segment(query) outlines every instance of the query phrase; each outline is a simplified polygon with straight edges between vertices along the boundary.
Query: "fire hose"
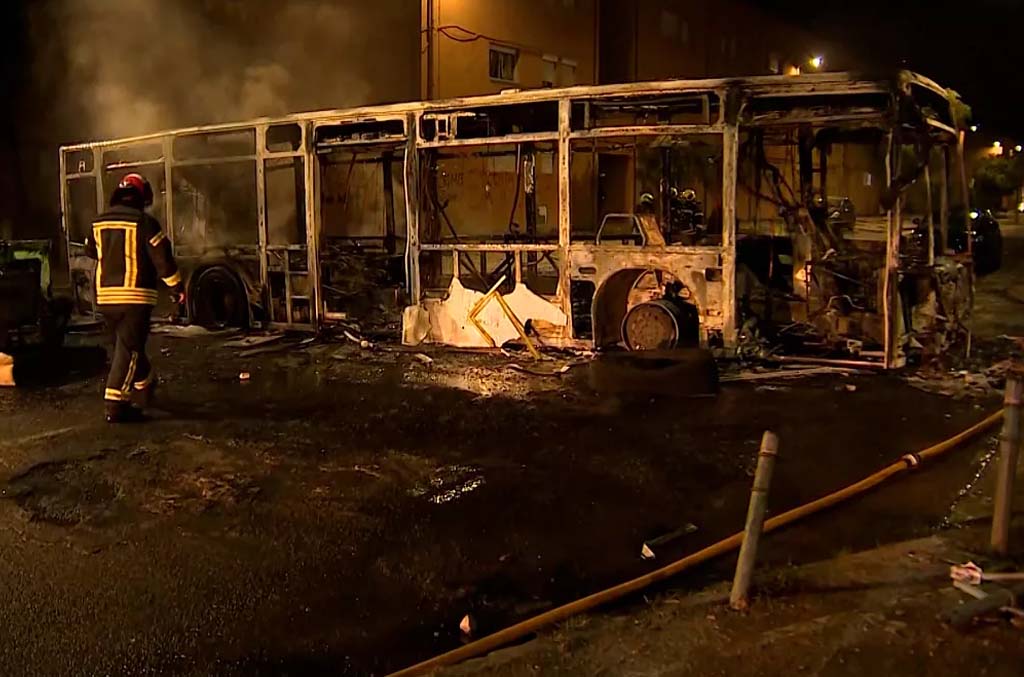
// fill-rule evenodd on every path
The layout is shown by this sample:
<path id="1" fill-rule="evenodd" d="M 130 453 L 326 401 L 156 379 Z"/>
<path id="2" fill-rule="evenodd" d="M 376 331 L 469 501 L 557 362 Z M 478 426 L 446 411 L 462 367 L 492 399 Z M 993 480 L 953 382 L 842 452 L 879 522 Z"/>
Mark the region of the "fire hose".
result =
<path id="1" fill-rule="evenodd" d="M 426 674 L 441 667 L 453 665 L 482 655 L 518 640 L 541 629 L 643 589 L 695 566 L 739 548 L 743 539 L 743 533 L 739 532 L 661 568 L 543 613 L 453 650 L 394 673 L 389 677 L 406 677 Z M 765 533 L 776 530 L 871 490 L 891 478 L 916 468 L 923 462 L 940 456 L 990 429 L 1001 421 L 1003 414 L 1001 409 L 953 437 L 915 453 L 906 454 L 894 463 L 859 481 L 844 488 L 766 520 L 763 528 Z"/>

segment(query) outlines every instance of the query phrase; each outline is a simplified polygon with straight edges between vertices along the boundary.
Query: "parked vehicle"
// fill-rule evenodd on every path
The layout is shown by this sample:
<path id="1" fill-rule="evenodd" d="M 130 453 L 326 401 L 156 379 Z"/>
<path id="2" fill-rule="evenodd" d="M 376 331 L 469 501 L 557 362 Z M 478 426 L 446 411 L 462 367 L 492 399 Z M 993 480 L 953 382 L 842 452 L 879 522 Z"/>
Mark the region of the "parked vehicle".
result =
<path id="1" fill-rule="evenodd" d="M 54 298 L 50 280 L 50 242 L 46 240 L 29 240 L 25 241 L 0 241 L 0 353 L 14 346 L 39 343 L 53 345 L 62 343 L 71 312 L 70 299 Z"/>
<path id="2" fill-rule="evenodd" d="M 1000 225 L 990 210 L 972 210 L 968 216 L 971 224 L 972 248 L 976 275 L 986 275 L 996 271 L 1001 267 L 1003 243 Z M 968 249 L 968 241 L 964 209 L 951 209 L 949 220 L 948 248 L 959 254 L 966 253 Z M 918 223 L 914 233 L 915 246 L 922 252 L 927 252 L 926 238 L 927 232 L 923 224 Z M 937 214 L 933 220 L 935 224 L 935 253 L 940 256 L 939 219 Z"/>
<path id="3" fill-rule="evenodd" d="M 1000 226 L 990 210 L 972 210 L 969 215 L 973 240 L 973 250 L 976 274 L 985 275 L 996 271 L 1001 267 L 1003 242 Z M 964 253 L 968 250 L 966 222 L 962 209 L 951 212 L 949 234 L 949 246 L 958 253 Z"/>

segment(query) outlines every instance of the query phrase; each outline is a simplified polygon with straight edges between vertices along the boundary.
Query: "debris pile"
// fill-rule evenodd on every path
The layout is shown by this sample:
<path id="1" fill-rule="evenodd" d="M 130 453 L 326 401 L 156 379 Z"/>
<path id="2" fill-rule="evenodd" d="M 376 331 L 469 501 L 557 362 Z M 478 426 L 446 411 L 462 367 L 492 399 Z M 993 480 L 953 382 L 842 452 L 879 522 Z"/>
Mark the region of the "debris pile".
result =
<path id="1" fill-rule="evenodd" d="M 924 368 L 905 377 L 906 384 L 923 391 L 959 399 L 974 398 L 988 398 L 998 396 L 1003 388 L 1008 374 L 1013 371 L 1019 371 L 1020 367 L 1015 361 L 1007 359 L 996 363 L 981 371 L 959 370 L 947 370 L 936 368 Z"/>
<path id="2" fill-rule="evenodd" d="M 1019 600 L 1024 592 L 1024 572 L 1007 572 L 993 573 L 987 572 L 972 561 L 964 564 L 951 566 L 950 574 L 954 587 L 970 596 L 972 600 L 959 606 L 948 615 L 948 619 L 953 628 L 964 629 L 970 627 L 977 619 L 995 614 L 999 614 L 1009 618 L 1015 627 L 1024 628 L 1024 608 L 1021 608 Z"/>

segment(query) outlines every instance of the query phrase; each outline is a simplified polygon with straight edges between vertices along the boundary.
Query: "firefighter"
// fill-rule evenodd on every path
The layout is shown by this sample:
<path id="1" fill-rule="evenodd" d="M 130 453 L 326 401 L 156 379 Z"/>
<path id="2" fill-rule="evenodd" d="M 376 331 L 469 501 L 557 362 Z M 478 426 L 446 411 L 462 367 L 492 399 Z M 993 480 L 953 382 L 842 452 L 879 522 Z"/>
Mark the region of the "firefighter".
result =
<path id="1" fill-rule="evenodd" d="M 151 311 L 158 299 L 158 286 L 161 281 L 170 289 L 172 300 L 181 305 L 185 300 L 181 277 L 172 253 L 170 243 L 156 219 L 145 211 L 153 203 L 153 191 L 148 181 L 141 174 L 131 173 L 123 177 L 110 197 L 110 208 L 93 222 L 91 235 L 86 242 L 88 254 L 98 261 L 95 276 L 95 297 L 97 306 L 114 338 L 114 351 L 104 396 L 106 421 L 110 423 L 140 422 L 145 420 L 142 409 L 132 405 L 132 394 L 143 406 L 150 401 L 157 382 L 145 350 L 149 332 Z"/>

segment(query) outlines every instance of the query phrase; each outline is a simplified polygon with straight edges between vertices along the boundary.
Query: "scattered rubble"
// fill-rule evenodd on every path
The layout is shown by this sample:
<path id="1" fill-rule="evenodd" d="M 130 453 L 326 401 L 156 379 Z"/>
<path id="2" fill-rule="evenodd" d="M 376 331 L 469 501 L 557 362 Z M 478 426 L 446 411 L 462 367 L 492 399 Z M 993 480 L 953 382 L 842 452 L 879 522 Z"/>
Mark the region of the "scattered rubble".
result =
<path id="1" fill-rule="evenodd" d="M 699 530 L 696 525 L 691 523 L 687 523 L 679 528 L 670 532 L 644 542 L 641 549 L 641 559 L 654 559 L 656 555 L 654 548 L 667 544 L 683 536 L 694 533 Z"/>
<path id="2" fill-rule="evenodd" d="M 971 398 L 990 398 L 999 394 L 1009 372 L 1017 368 L 1012 360 L 1005 360 L 995 364 L 981 372 L 974 372 L 967 370 L 952 370 L 922 369 L 903 378 L 907 384 L 922 391 L 958 399 Z"/>
<path id="3" fill-rule="evenodd" d="M 515 371 L 538 376 L 560 376 L 567 373 L 574 367 L 582 364 L 586 364 L 587 360 L 574 362 L 564 363 L 560 365 L 549 368 L 538 366 L 533 366 L 527 367 L 514 362 L 506 365 L 507 368 Z"/>
<path id="4" fill-rule="evenodd" d="M 235 340 L 224 342 L 222 346 L 228 348 L 253 348 L 258 346 L 262 346 L 279 341 L 284 338 L 284 334 L 271 334 L 269 335 L 255 335 L 243 337 Z"/>
<path id="5" fill-rule="evenodd" d="M 187 325 L 169 324 L 155 324 L 151 327 L 150 334 L 166 335 L 173 338 L 191 338 L 203 336 L 224 336 L 236 333 L 236 329 L 231 328 L 219 330 L 211 330 L 201 326 L 192 324 Z"/>
<path id="6" fill-rule="evenodd" d="M 827 375 L 851 375 L 858 372 L 853 369 L 842 367 L 785 367 L 763 371 L 742 371 L 738 373 L 725 375 L 720 377 L 720 382 L 740 382 L 785 379 Z"/>

